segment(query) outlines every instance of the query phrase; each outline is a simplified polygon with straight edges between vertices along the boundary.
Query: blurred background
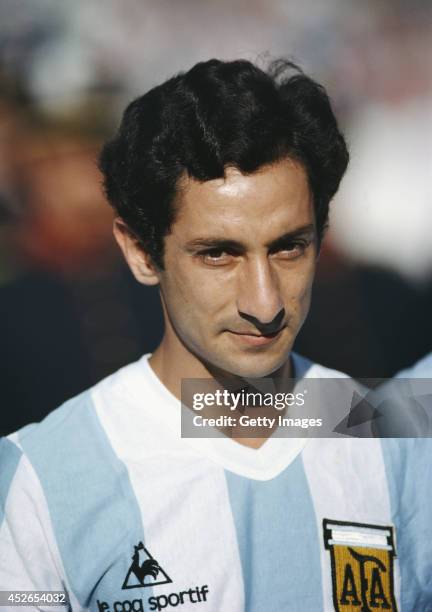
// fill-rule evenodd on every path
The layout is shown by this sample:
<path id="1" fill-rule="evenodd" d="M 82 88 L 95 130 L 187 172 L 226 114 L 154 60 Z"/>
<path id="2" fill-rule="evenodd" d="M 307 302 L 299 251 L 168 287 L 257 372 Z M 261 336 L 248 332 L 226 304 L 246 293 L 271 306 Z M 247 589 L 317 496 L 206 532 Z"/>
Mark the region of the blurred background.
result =
<path id="1" fill-rule="evenodd" d="M 126 102 L 180 70 L 209 58 L 233 59 L 241 57 L 264 63 L 271 57 L 290 57 L 327 87 L 351 151 L 351 166 L 332 207 L 331 224 L 321 255 L 311 314 L 298 339 L 296 349 L 307 356 L 357 377 L 388 377 L 432 349 L 432 4 L 427 0 L 303 0 L 299 2 L 279 0 L 0 0 L 0 352 L 1 392 L 0 434 L 5 434 L 41 417 L 64 401 L 125 364 L 154 349 L 163 333 L 157 290 L 138 286 L 125 266 L 111 236 L 112 212 L 104 201 L 95 159 L 102 142 L 114 132 Z"/>

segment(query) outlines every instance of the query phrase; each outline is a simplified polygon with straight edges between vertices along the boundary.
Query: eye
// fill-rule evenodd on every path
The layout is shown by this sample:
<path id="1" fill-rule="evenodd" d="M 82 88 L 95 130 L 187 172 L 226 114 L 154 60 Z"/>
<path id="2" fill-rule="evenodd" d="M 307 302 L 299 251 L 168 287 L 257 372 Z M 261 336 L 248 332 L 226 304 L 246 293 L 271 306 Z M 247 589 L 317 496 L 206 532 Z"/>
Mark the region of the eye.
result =
<path id="1" fill-rule="evenodd" d="M 304 241 L 292 241 L 281 245 L 273 250 L 271 254 L 275 255 L 283 259 L 294 259 L 302 255 L 305 251 L 309 244 L 308 242 Z"/>
<path id="2" fill-rule="evenodd" d="M 198 253 L 199 258 L 205 263 L 213 266 L 226 264 L 230 259 L 232 255 L 225 250 L 216 248 L 212 248 Z"/>

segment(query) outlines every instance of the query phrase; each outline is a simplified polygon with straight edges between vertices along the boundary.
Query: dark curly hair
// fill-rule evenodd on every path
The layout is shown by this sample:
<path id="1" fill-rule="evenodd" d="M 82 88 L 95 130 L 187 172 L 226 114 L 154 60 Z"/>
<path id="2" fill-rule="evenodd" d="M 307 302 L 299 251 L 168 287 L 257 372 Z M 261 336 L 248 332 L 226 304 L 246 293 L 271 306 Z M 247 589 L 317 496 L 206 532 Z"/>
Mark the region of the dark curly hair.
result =
<path id="1" fill-rule="evenodd" d="M 329 202 L 336 192 L 348 163 L 348 154 L 345 141 L 340 132 L 327 95 L 323 87 L 304 74 L 298 66 L 286 60 L 273 61 L 266 72 L 246 60 L 226 62 L 213 59 L 196 65 L 187 72 L 178 74 L 130 103 L 126 109 L 117 135 L 103 147 L 100 157 L 100 168 L 104 176 L 104 186 L 109 202 L 158 267 L 163 269 L 164 237 L 168 234 L 175 219 L 174 200 L 179 179 L 185 174 L 201 181 L 224 177 L 225 167 L 234 166 L 244 173 L 252 173 L 262 166 L 288 157 L 301 163 L 306 169 L 313 196 L 319 240 L 323 234 L 328 218 Z"/>

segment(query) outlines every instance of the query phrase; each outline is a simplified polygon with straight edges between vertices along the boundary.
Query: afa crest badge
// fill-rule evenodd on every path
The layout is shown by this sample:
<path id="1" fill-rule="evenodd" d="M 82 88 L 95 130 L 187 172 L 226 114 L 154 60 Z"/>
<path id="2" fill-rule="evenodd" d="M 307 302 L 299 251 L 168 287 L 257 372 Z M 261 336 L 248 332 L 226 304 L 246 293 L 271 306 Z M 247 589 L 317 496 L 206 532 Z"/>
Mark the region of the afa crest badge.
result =
<path id="1" fill-rule="evenodd" d="M 397 611 L 394 592 L 393 560 L 396 555 L 394 541 L 393 528 L 368 524 L 350 523 L 328 519 L 324 519 L 323 523 L 324 541 L 325 548 L 329 551 L 331 558 L 331 566 L 334 608 L 338 612 L 374 612 L 378 610 Z"/>

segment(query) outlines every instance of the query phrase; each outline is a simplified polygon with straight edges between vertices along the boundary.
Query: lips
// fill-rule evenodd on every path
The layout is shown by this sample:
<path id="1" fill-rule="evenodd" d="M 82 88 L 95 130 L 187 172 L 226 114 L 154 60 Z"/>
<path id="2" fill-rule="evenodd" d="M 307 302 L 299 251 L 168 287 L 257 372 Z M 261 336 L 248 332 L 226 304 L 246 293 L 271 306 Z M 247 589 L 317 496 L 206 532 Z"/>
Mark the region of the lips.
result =
<path id="1" fill-rule="evenodd" d="M 284 328 L 284 326 L 277 331 L 270 334 L 262 334 L 243 332 L 234 332 L 230 330 L 230 332 L 234 338 L 236 338 L 240 342 L 245 343 L 251 345 L 258 346 L 265 345 L 270 343 L 276 338 L 280 335 Z"/>
<path id="2" fill-rule="evenodd" d="M 246 331 L 244 332 L 240 332 L 229 330 L 232 333 L 237 335 L 246 336 L 251 336 L 260 338 L 261 337 L 265 337 L 267 338 L 274 337 L 280 333 L 284 328 L 283 326 L 276 331 L 271 333 L 264 334 L 260 334 Z"/>

